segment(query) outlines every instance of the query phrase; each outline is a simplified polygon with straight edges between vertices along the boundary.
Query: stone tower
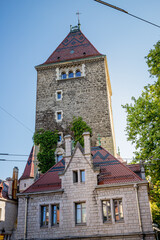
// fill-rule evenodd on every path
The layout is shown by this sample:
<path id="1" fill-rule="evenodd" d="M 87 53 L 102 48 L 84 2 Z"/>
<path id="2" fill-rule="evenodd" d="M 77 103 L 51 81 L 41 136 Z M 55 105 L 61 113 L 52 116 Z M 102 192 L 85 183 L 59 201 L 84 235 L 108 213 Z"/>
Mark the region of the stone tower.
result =
<path id="1" fill-rule="evenodd" d="M 66 38 L 62 42 L 51 55 L 46 62 L 40 65 L 36 66 L 37 74 L 37 91 L 36 114 L 36 129 L 44 128 L 45 129 L 58 129 L 61 136 L 60 138 L 60 142 L 67 133 L 68 126 L 74 116 L 81 116 L 92 129 L 93 133 L 92 140 L 92 146 L 95 146 L 99 144 L 98 137 L 99 136 L 101 142 L 101 146 L 107 149 L 111 154 L 115 155 L 116 153 L 114 132 L 113 123 L 111 101 L 111 96 L 112 94 L 108 69 L 106 56 L 99 53 L 96 49 L 84 35 L 80 29 L 80 23 L 78 26 L 70 27 L 70 31 Z"/>

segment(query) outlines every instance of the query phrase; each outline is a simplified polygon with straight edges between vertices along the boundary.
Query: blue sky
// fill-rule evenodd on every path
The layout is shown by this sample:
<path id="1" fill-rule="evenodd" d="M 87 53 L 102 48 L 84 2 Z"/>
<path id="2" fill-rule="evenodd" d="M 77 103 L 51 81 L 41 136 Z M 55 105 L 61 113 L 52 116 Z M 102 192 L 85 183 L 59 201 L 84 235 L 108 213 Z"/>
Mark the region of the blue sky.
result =
<path id="1" fill-rule="evenodd" d="M 67 35 L 70 28 L 70 24 L 77 25 L 77 18 L 76 13 L 78 9 L 80 13 L 81 30 L 85 35 L 97 49 L 100 52 L 107 55 L 110 76 L 113 94 L 112 99 L 113 114 L 116 140 L 116 145 L 120 147 L 121 156 L 130 160 L 133 156 L 134 147 L 127 141 L 125 133 L 126 119 L 126 115 L 124 109 L 122 109 L 121 104 L 130 103 L 132 96 L 138 97 L 141 93 L 145 85 L 154 81 L 149 76 L 146 63 L 144 58 L 155 43 L 159 40 L 160 34 L 160 29 L 131 17 L 91 0 L 29 0 L 25 1 L 19 0 L 6 0 L 0 2 L 0 26 L 1 30 L 0 45 L 1 58 L 0 71 L 1 80 L 0 83 L 0 106 L 20 121 L 32 131 L 30 131 L 20 124 L 0 108 L 0 153 L 8 153 L 28 155 L 29 154 L 33 143 L 32 138 L 35 126 L 36 85 L 37 76 L 34 66 L 43 63 Z M 159 10 L 160 12 L 160 1 L 140 0 L 108 0 L 107 2 L 120 7 L 124 9 L 130 13 L 160 25 Z M 1 154 L 0 159 L 16 160 L 14 161 L 0 161 L 0 178 L 3 179 L 12 175 L 12 170 L 15 165 L 19 168 L 19 177 L 22 173 L 28 156 L 2 156 Z M 17 162 L 17 160 L 25 160 L 22 162 Z"/>

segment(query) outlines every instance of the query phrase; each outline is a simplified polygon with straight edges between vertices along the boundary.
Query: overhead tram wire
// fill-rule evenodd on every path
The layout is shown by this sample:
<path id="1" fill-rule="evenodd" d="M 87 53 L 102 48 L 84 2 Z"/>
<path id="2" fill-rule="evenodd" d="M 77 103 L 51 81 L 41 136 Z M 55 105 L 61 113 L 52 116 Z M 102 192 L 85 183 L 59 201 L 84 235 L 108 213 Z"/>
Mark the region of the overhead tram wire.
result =
<path id="1" fill-rule="evenodd" d="M 127 12 L 126 10 L 120 8 L 106 2 L 99 0 L 93 0 L 107 6 L 115 9 L 122 12 L 127 14 L 133 17 L 145 22 L 154 26 L 160 28 L 160 26 L 151 22 L 139 17 Z"/>
<path id="2" fill-rule="evenodd" d="M 11 114 L 6 110 L 2 107 L 0 106 L 1 111 L 2 110 L 15 120 L 25 128 L 33 134 L 33 131 L 29 128 L 23 123 L 14 116 Z"/>

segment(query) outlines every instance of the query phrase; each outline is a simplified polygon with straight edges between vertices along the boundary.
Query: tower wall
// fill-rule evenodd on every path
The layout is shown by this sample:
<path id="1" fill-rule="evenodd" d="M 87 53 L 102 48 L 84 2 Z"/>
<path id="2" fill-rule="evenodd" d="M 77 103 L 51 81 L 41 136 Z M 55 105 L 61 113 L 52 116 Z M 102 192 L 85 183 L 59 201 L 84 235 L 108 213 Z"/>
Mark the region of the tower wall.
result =
<path id="1" fill-rule="evenodd" d="M 99 134 L 101 141 L 101 145 L 114 155 L 115 155 L 115 148 L 113 124 L 112 120 L 111 97 L 111 89 L 107 65 L 105 56 L 100 56 L 81 60 L 77 60 L 40 66 L 36 67 L 38 73 L 37 82 L 37 92 L 36 115 L 36 129 L 44 128 L 45 129 L 57 129 L 64 134 L 68 134 L 68 126 L 74 116 L 81 116 L 92 129 L 93 133 L 92 140 L 92 147 L 99 143 L 97 140 Z M 63 69 L 68 71 L 76 68 L 82 69 L 82 76 L 73 78 L 63 79 L 59 79 L 59 73 L 63 71 Z M 56 121 L 56 111 L 61 111 L 63 119 L 59 122 Z M 56 91 L 60 90 L 62 94 L 62 100 L 58 101 L 56 98 Z"/>

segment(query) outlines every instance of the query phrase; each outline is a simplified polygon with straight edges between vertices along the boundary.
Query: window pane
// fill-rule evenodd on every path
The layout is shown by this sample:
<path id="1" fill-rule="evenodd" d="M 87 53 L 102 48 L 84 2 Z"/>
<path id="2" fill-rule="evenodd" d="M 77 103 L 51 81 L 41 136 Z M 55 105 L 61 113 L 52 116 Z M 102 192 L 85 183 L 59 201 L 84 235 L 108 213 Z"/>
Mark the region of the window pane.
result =
<path id="1" fill-rule="evenodd" d="M 61 92 L 57 92 L 57 99 L 61 99 Z"/>
<path id="2" fill-rule="evenodd" d="M 85 171 L 83 170 L 80 171 L 81 177 L 81 182 L 85 182 Z"/>
<path id="3" fill-rule="evenodd" d="M 69 72 L 69 76 L 68 74 L 69 78 L 72 78 L 74 76 L 73 72 Z"/>
<path id="4" fill-rule="evenodd" d="M 58 112 L 57 115 L 57 119 L 60 120 L 61 120 L 61 112 Z"/>
<path id="5" fill-rule="evenodd" d="M 52 208 L 52 225 L 56 225 L 59 224 L 59 206 L 57 205 L 53 205 Z"/>
<path id="6" fill-rule="evenodd" d="M 82 223 L 86 223 L 86 207 L 84 205 L 82 208 Z"/>
<path id="7" fill-rule="evenodd" d="M 61 79 L 66 79 L 66 73 L 64 71 L 61 75 Z"/>
<path id="8" fill-rule="evenodd" d="M 122 201 L 119 201 L 119 209 L 120 215 L 120 219 L 123 219 L 123 214 Z"/>
<path id="9" fill-rule="evenodd" d="M 48 206 L 42 206 L 41 209 L 41 225 L 43 225 L 41 226 L 48 225 L 49 219 L 49 213 Z"/>
<path id="10" fill-rule="evenodd" d="M 62 160 L 63 159 L 63 155 L 57 155 L 57 160 L 58 162 Z"/>
<path id="11" fill-rule="evenodd" d="M 106 200 L 102 202 L 103 214 L 103 219 L 104 223 L 106 221 L 111 221 L 111 210 L 110 201 L 108 200 Z"/>
<path id="12" fill-rule="evenodd" d="M 58 134 L 58 142 L 61 142 L 62 140 L 62 135 L 60 134 Z"/>
<path id="13" fill-rule="evenodd" d="M 81 76 L 81 72 L 79 71 L 80 70 L 76 71 L 76 77 L 77 77 Z"/>
<path id="14" fill-rule="evenodd" d="M 73 171 L 73 183 L 74 183 L 78 182 L 78 171 Z"/>
<path id="15" fill-rule="evenodd" d="M 76 215 L 76 223 L 81 223 L 81 206 L 77 204 Z"/>

